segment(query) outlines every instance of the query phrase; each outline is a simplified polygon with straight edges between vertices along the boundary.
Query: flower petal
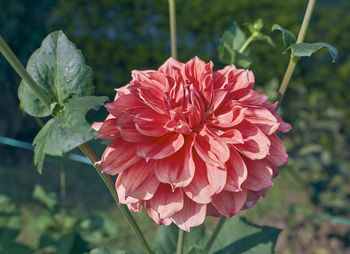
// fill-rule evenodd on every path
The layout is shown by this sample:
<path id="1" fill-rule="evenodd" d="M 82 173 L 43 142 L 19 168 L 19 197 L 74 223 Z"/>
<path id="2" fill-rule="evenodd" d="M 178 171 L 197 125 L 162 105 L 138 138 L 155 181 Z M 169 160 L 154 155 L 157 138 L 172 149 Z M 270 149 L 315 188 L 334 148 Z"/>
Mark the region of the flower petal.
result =
<path id="1" fill-rule="evenodd" d="M 142 101 L 132 94 L 127 94 L 119 97 L 114 101 L 105 105 L 106 109 L 114 116 L 117 117 L 121 114 L 128 110 L 133 109 L 133 110 L 137 109 L 137 110 L 141 111 L 148 108 L 149 107 L 142 102 Z"/>
<path id="2" fill-rule="evenodd" d="M 146 211 L 151 218 L 159 225 L 166 225 L 166 226 L 171 224 L 172 220 L 169 218 L 161 219 L 158 212 L 154 210 L 150 207 L 150 201 L 148 200 L 149 201 L 145 201 L 145 207 Z"/>
<path id="3" fill-rule="evenodd" d="M 248 173 L 247 168 L 240 154 L 236 151 L 234 147 L 230 147 L 230 158 L 226 164 L 227 166 L 227 179 L 226 184 L 224 189 L 228 191 L 234 191 L 232 192 L 242 191 L 241 186 L 242 184 L 247 178 Z"/>
<path id="4" fill-rule="evenodd" d="M 246 120 L 243 120 L 240 124 L 235 127 L 242 133 L 244 144 L 234 144 L 234 147 L 239 151 L 249 158 L 253 160 L 265 158 L 268 155 L 271 143 L 267 136 L 257 127 Z"/>
<path id="5" fill-rule="evenodd" d="M 227 191 L 223 191 L 213 197 L 213 199 L 212 203 L 221 214 L 227 217 L 231 217 L 238 213 L 242 208 L 246 201 L 247 195 L 247 191 L 245 190 L 241 190 L 243 191 L 235 192 Z"/>
<path id="6" fill-rule="evenodd" d="M 270 135 L 277 131 L 280 125 L 274 115 L 267 109 L 263 107 L 257 107 L 249 106 L 245 112 L 245 119 L 255 125 L 265 133 L 265 134 Z"/>
<path id="7" fill-rule="evenodd" d="M 152 199 L 150 199 L 149 203 L 151 208 L 155 211 L 157 211 L 161 219 L 167 218 L 171 216 L 176 212 L 182 209 L 183 207 L 183 191 L 179 188 L 172 190 L 171 186 L 168 184 L 160 184 L 155 194 Z"/>
<path id="8" fill-rule="evenodd" d="M 154 159 L 156 160 L 165 158 L 175 153 L 183 146 L 184 142 L 184 138 L 182 134 L 180 133 L 170 133 L 158 138 L 153 138 L 150 142 L 146 143 L 138 144 L 137 151 L 137 155 L 142 157 L 146 159 L 147 160 Z"/>
<path id="9" fill-rule="evenodd" d="M 193 227 L 197 226 L 203 223 L 206 213 L 206 205 L 202 204 L 199 204 L 193 201 L 184 195 L 184 202 L 183 209 L 179 211 L 173 215 L 171 217 L 173 221 L 177 226 L 183 230 L 188 231 L 190 231 L 190 228 Z"/>
<path id="10" fill-rule="evenodd" d="M 159 183 L 158 179 L 155 176 L 153 171 L 154 165 L 153 161 L 147 162 L 144 160 L 140 160 L 139 163 L 133 165 L 126 170 L 119 174 L 116 183 L 116 187 L 120 201 L 125 200 L 130 196 L 131 197 L 140 200 L 148 200 L 152 198 L 158 187 Z M 122 192 L 119 191 L 122 190 Z"/>
<path id="11" fill-rule="evenodd" d="M 169 116 L 165 115 L 158 114 L 158 113 L 152 110 L 145 110 L 137 114 L 133 119 L 137 131 L 143 135 L 155 137 L 159 137 L 164 135 L 167 131 L 165 127 L 166 123 L 170 120 Z"/>
<path id="12" fill-rule="evenodd" d="M 273 170 L 270 164 L 270 163 L 265 160 L 256 160 L 244 159 L 244 161 L 247 167 L 248 171 L 248 175 L 246 181 L 242 184 L 242 188 L 254 191 L 259 191 L 263 189 L 272 187 L 273 184 L 272 181 Z"/>
<path id="13" fill-rule="evenodd" d="M 163 183 L 169 183 L 173 188 L 182 187 L 189 185 L 193 178 L 195 171 L 195 167 L 192 155 L 193 140 L 190 136 L 185 138 L 184 145 L 180 150 L 173 154 L 163 159 L 157 160 L 155 162 L 155 173 L 159 181 Z"/>
<path id="14" fill-rule="evenodd" d="M 103 122 L 95 122 L 92 124 L 92 128 L 100 134 L 99 139 L 109 139 L 116 138 L 120 136 L 120 132 L 119 131 L 116 127 L 117 127 L 117 119 L 110 114 L 109 115 L 105 121 Z"/>
<path id="15" fill-rule="evenodd" d="M 274 134 L 270 136 L 269 137 L 271 144 L 270 148 L 269 153 L 266 158 L 272 163 L 277 166 L 283 166 L 288 160 L 288 156 L 286 152 L 286 149 L 283 143 L 280 139 L 276 134 Z"/>
<path id="16" fill-rule="evenodd" d="M 219 141 L 219 138 L 214 138 L 213 134 L 204 126 L 195 139 L 194 146 L 198 154 L 205 162 L 210 164 L 216 167 L 224 168 L 224 163 L 229 159 L 230 153 L 228 148 L 225 143 Z"/>
<path id="17" fill-rule="evenodd" d="M 142 157 L 135 156 L 136 150 L 137 145 L 135 144 L 124 141 L 122 138 L 118 137 L 111 142 L 106 149 L 103 154 L 101 160 L 94 164 L 98 166 L 103 170 L 101 171 L 111 175 L 115 175 L 123 171 L 138 162 Z"/>

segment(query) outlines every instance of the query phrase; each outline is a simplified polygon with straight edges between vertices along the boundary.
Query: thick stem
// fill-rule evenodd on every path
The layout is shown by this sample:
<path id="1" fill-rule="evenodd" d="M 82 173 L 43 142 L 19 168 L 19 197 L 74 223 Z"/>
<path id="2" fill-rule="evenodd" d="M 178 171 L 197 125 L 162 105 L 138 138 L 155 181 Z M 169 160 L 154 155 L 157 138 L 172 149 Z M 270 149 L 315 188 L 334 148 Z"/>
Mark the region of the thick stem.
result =
<path id="1" fill-rule="evenodd" d="M 185 231 L 184 231 L 180 229 L 179 228 L 178 238 L 177 247 L 176 254 L 183 254 L 184 249 L 185 237 Z"/>
<path id="2" fill-rule="evenodd" d="M 100 168 L 98 166 L 94 166 L 97 172 L 102 179 L 111 194 L 117 205 L 120 209 L 122 213 L 127 219 L 129 223 L 135 232 L 137 237 L 147 252 L 147 253 L 152 254 L 151 247 L 150 249 L 149 245 L 143 235 L 143 234 L 134 218 L 133 217 L 130 212 L 126 205 L 120 205 L 118 200 L 118 196 L 113 182 L 109 175 L 102 173 Z M 98 160 L 95 154 L 94 153 L 87 144 L 84 144 L 79 146 L 80 150 L 87 156 L 92 163 L 94 165 Z"/>
<path id="3" fill-rule="evenodd" d="M 225 221 L 226 221 L 226 217 L 221 217 L 218 222 L 215 228 L 213 233 L 212 234 L 205 247 L 205 251 L 209 252 L 212 246 L 220 231 L 223 226 Z"/>
<path id="4" fill-rule="evenodd" d="M 176 17 L 175 4 L 175 0 L 168 0 L 169 2 L 169 19 L 170 23 L 171 41 L 171 55 L 173 58 L 177 58 L 177 51 L 176 32 Z"/>
<path id="5" fill-rule="evenodd" d="M 294 70 L 297 63 L 300 57 L 296 57 L 291 54 L 289 63 L 286 71 L 279 89 L 278 98 L 278 107 L 280 106 L 289 83 Z M 306 33 L 312 14 L 316 1 L 317 0 L 309 0 L 308 4 L 303 20 L 298 36 L 297 41 L 297 43 L 301 43 L 304 40 Z"/>
<path id="6" fill-rule="evenodd" d="M 46 107 L 50 108 L 50 102 L 45 94 L 28 73 L 24 67 L 0 35 L 0 51 L 4 56 L 6 59 L 19 75 L 26 83 L 32 90 L 35 95 Z"/>

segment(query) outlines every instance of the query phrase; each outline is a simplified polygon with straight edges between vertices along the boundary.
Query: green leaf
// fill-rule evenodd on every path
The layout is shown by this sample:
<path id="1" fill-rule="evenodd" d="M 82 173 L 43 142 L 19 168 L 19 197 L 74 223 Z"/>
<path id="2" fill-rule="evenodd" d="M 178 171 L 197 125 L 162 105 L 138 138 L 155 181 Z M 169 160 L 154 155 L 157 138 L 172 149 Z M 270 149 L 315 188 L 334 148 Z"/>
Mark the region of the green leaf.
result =
<path id="1" fill-rule="evenodd" d="M 56 156 L 60 156 L 64 153 L 68 152 L 78 146 L 98 136 L 98 134 L 92 129 L 90 124 L 85 119 L 85 115 L 92 108 L 96 110 L 109 98 L 105 97 L 85 96 L 86 97 L 75 98 L 66 103 L 64 108 L 65 112 L 62 117 L 49 120 L 36 136 L 33 142 L 35 146 L 34 153 L 35 151 L 34 162 L 37 166 L 39 172 L 41 173 L 42 171 L 45 154 Z"/>
<path id="2" fill-rule="evenodd" d="M 244 218 L 232 218 L 225 223 L 211 249 L 209 253 L 224 254 L 228 253 L 231 254 L 264 254 L 273 253 L 279 233 L 281 232 L 281 230 L 273 227 L 261 226 L 250 223 Z"/>
<path id="3" fill-rule="evenodd" d="M 109 248 L 97 248 L 99 249 L 94 249 L 90 251 L 90 254 L 125 254 L 125 251 L 117 250 Z"/>
<path id="4" fill-rule="evenodd" d="M 242 30 L 239 27 L 235 21 L 230 29 L 224 33 L 221 39 L 220 44 L 218 47 L 219 57 L 222 62 L 229 65 L 235 64 L 241 67 L 247 68 L 251 65 L 251 60 L 249 57 L 249 50 L 248 50 L 242 54 L 239 53 L 240 48 L 242 47 L 246 40 L 246 37 Z"/>
<path id="5" fill-rule="evenodd" d="M 62 31 L 57 31 L 48 35 L 43 41 L 40 48 L 33 53 L 28 62 L 26 68 L 28 72 L 40 87 L 43 91 L 51 103 L 57 103 L 62 106 L 71 98 L 91 95 L 95 89 L 92 83 L 92 71 L 90 67 L 86 65 L 82 54 L 73 43 L 69 41 Z M 24 80 L 22 80 L 18 90 L 18 95 L 25 111 L 32 116 L 42 117 L 50 115 L 50 109 L 45 106 L 32 92 Z"/>
<path id="6" fill-rule="evenodd" d="M 277 30 L 279 30 L 282 34 L 283 38 L 283 42 L 286 49 L 296 42 L 296 39 L 293 33 L 288 30 L 277 24 L 274 24 L 272 27 L 272 31 Z"/>
<path id="7" fill-rule="evenodd" d="M 37 199 L 39 201 L 47 207 L 52 210 L 56 205 L 57 204 L 57 200 L 56 193 L 52 192 L 48 192 L 43 189 L 40 185 L 36 184 L 34 188 L 33 194 L 33 198 Z"/>
<path id="8" fill-rule="evenodd" d="M 322 42 L 318 42 L 314 43 L 297 43 L 293 44 L 289 47 L 291 50 L 293 55 L 296 56 L 301 57 L 305 57 L 305 56 L 309 57 L 320 49 L 322 48 L 326 48 L 330 54 L 332 58 L 332 59 L 333 64 L 338 56 L 338 54 L 337 49 L 332 46 L 329 44 Z"/>

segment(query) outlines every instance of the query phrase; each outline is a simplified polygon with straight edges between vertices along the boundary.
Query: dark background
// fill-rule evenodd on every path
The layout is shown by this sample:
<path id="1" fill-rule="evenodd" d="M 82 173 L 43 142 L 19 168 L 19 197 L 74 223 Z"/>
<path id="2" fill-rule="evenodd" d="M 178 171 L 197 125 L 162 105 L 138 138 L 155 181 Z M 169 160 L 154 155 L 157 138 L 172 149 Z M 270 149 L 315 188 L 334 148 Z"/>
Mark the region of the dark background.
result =
<path id="1" fill-rule="evenodd" d="M 283 118 L 294 126 L 292 131 L 284 136 L 291 161 L 281 169 L 281 174 L 275 181 L 276 185 L 266 199 L 279 204 L 276 209 L 266 204 L 260 205 L 247 215 L 256 221 L 282 227 L 286 230 L 278 246 L 278 253 L 344 253 L 350 249 L 350 227 L 325 220 L 315 219 L 311 212 L 320 212 L 350 219 L 350 142 L 350 94 L 349 90 L 350 76 L 350 0 L 324 0 L 317 2 L 305 40 L 309 42 L 324 41 L 339 49 L 339 57 L 335 64 L 331 64 L 331 57 L 322 50 L 310 58 L 305 58 L 300 61 L 294 73 L 282 106 Z M 170 48 L 168 14 L 168 1 L 132 0 L 101 0 L 97 1 L 81 0 L 58 1 L 50 0 L 0 0 L 0 33 L 24 65 L 48 33 L 60 29 L 82 50 L 88 64 L 93 67 L 95 80 L 96 94 L 114 96 L 114 89 L 128 83 L 132 69 L 156 69 L 170 56 Z M 277 22 L 297 35 L 308 1 L 300 0 L 275 1 L 271 0 L 219 0 L 177 0 L 177 34 L 179 61 L 187 61 L 195 55 L 206 61 L 213 60 L 216 69 L 223 67 L 218 58 L 217 47 L 222 34 L 235 21 L 249 34 L 243 24 L 261 18 L 264 22 L 264 33 L 271 35 L 276 44 L 276 48 L 264 43 L 252 44 L 253 64 L 251 68 L 255 74 L 257 91 L 267 93 L 273 102 L 288 61 L 288 55 L 282 55 L 283 45 L 279 32 L 270 33 L 270 27 Z M 57 163 L 53 161 L 45 164 L 43 176 L 38 175 L 32 162 L 33 152 L 0 144 L 0 192 L 31 207 L 30 198 L 34 184 L 38 182 L 50 190 L 59 192 Z M 31 142 L 39 129 L 34 119 L 20 111 L 17 90 L 20 79 L 3 57 L 0 57 L 0 136 Z M 67 197 L 74 209 L 86 211 L 95 209 L 108 210 L 112 202 L 93 169 L 76 163 L 69 163 L 67 171 Z M 91 121 L 101 120 L 107 115 L 104 110 L 88 115 Z M 290 209 L 291 205 L 296 205 L 310 211 L 302 214 Z M 101 154 L 101 147 L 95 141 L 94 145 Z"/>

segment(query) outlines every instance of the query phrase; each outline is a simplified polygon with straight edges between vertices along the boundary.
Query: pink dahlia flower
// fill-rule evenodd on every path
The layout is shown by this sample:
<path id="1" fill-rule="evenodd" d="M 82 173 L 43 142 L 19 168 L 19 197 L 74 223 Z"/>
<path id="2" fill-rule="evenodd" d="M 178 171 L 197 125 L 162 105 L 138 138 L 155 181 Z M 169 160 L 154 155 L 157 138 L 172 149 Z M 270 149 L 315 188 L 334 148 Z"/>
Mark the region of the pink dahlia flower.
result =
<path id="1" fill-rule="evenodd" d="M 277 104 L 267 104 L 268 96 L 259 94 L 253 90 L 254 77 L 251 71 L 229 66 L 213 73 L 213 62 L 206 63 L 196 57 L 184 64 L 170 57 L 158 70 L 132 71 L 133 80 L 127 85 L 117 90 L 116 98 L 113 102 L 105 105 L 110 114 L 104 122 L 94 123 L 93 127 L 101 134 L 100 138 L 114 139 L 105 151 L 100 161 L 96 163 L 105 172 L 112 175 L 118 174 L 116 188 L 120 203 L 127 204 L 131 211 L 140 212 L 143 206 L 151 218 L 158 224 L 169 225 L 172 221 L 185 231 L 202 223 L 207 215 L 232 217 L 239 211 L 253 206 L 257 201 L 272 185 L 272 179 L 278 175 L 278 167 L 286 163 L 288 159 L 285 147 L 276 133 L 289 131 L 291 126 L 283 121 L 275 110 Z"/>

